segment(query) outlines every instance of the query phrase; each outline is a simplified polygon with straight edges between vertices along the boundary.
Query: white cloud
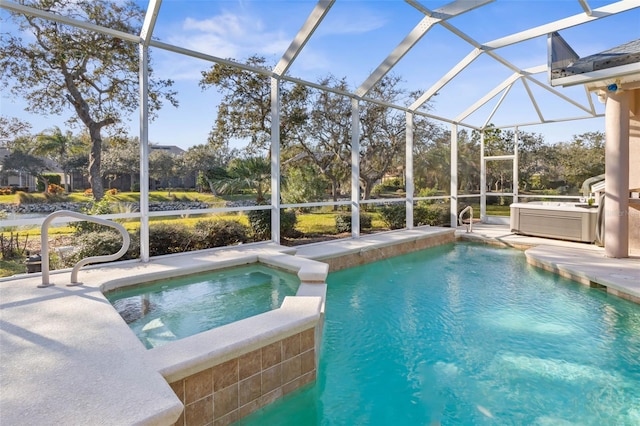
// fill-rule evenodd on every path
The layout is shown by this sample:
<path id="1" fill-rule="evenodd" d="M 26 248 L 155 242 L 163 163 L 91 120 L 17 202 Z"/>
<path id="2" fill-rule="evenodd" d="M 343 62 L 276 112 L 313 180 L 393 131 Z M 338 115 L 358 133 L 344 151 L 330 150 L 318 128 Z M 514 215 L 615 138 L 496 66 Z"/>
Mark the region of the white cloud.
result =
<path id="1" fill-rule="evenodd" d="M 355 10 L 351 10 L 349 14 L 331 14 L 330 12 L 323 22 L 319 27 L 317 33 L 319 35 L 333 35 L 356 34 L 361 34 L 376 30 L 383 27 L 387 24 L 387 20 L 382 16 L 378 15 L 367 9 L 359 8 Z"/>
<path id="2" fill-rule="evenodd" d="M 168 43 L 221 58 L 230 58 L 241 61 L 255 54 L 266 57 L 268 61 L 277 62 L 289 46 L 298 28 L 286 30 L 268 25 L 267 14 L 260 15 L 249 9 L 244 7 L 239 10 L 233 11 L 226 10 L 216 15 L 186 17 L 178 25 L 179 29 L 166 38 Z M 384 17 L 364 8 L 348 5 L 351 12 L 347 15 L 330 13 L 316 32 L 315 38 L 323 36 L 366 33 L 380 28 L 388 23 Z M 295 61 L 299 71 L 329 70 L 331 63 L 326 53 L 307 46 L 303 54 Z M 178 63 L 167 64 L 165 71 L 172 70 L 172 79 L 199 79 L 201 74 L 190 69 L 188 63 L 179 58 L 174 58 Z"/>
<path id="3" fill-rule="evenodd" d="M 247 24 L 251 24 L 247 19 L 243 19 L 243 17 L 229 13 L 223 13 L 225 14 L 202 20 L 197 20 L 193 18 L 186 18 L 182 26 L 183 30 L 187 31 L 199 31 L 214 34 L 236 36 L 241 36 L 245 33 L 244 29 Z"/>
<path id="4" fill-rule="evenodd" d="M 281 31 L 266 30 L 263 22 L 260 18 L 250 15 L 244 15 L 225 12 L 219 15 L 202 19 L 188 17 L 182 23 L 182 32 L 169 38 L 169 43 L 222 58 L 231 58 L 241 61 L 251 55 L 255 54 L 278 58 L 284 53 L 291 41 L 292 36 L 285 34 Z"/>

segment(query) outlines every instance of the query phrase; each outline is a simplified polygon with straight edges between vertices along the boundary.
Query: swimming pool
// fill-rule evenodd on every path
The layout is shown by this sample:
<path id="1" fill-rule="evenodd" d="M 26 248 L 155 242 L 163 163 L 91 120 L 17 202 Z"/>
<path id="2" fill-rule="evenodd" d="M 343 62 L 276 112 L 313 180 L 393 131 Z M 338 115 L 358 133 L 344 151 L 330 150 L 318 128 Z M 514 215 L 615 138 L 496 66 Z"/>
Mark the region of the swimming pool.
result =
<path id="1" fill-rule="evenodd" d="M 333 273 L 328 278 L 326 321 L 317 384 L 289 396 L 240 421 L 245 425 L 387 425 L 476 424 L 599 425 L 640 425 L 640 309 L 637 305 L 527 265 L 523 252 L 480 245 L 459 243 L 447 245 Z"/>
<path id="2" fill-rule="evenodd" d="M 158 281 L 152 284 L 120 289 L 104 294 L 147 348 L 159 347 L 167 343 L 271 310 L 279 308 L 286 296 L 294 296 L 300 284 L 300 280 L 295 275 L 258 264 L 254 264 L 200 274 Z"/>

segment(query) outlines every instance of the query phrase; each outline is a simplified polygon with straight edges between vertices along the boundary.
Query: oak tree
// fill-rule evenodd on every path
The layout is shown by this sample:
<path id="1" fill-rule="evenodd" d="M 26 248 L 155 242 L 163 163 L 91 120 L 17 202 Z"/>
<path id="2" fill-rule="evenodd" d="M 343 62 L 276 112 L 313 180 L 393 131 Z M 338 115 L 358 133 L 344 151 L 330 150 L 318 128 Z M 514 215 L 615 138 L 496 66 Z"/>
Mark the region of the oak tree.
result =
<path id="1" fill-rule="evenodd" d="M 101 176 L 102 131 L 107 130 L 114 134 L 122 131 L 124 122 L 139 106 L 139 89 L 138 73 L 139 67 L 138 45 L 101 32 L 84 30 L 55 21 L 17 13 L 9 14 L 18 28 L 16 32 L 0 34 L 0 80 L 4 87 L 9 87 L 13 95 L 23 97 L 27 103 L 27 111 L 39 114 L 51 114 L 58 115 L 70 108 L 75 114 L 69 119 L 70 124 L 81 123 L 87 128 L 92 143 L 89 161 L 89 179 L 94 197 L 98 200 L 102 198 L 104 193 Z M 140 34 L 145 12 L 133 1 L 83 0 L 21 0 L 19 3 L 59 15 L 134 35 Z M 177 107 L 175 92 L 171 90 L 172 81 L 155 79 L 149 65 L 149 108 L 151 116 L 167 101 Z"/>

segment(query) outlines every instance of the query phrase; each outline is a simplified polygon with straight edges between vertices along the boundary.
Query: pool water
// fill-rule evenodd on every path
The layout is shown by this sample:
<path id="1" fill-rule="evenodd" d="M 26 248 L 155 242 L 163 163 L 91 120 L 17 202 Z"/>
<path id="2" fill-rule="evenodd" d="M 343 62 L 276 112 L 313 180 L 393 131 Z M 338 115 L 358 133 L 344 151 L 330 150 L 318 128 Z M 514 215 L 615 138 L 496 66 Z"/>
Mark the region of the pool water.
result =
<path id="1" fill-rule="evenodd" d="M 279 308 L 285 296 L 294 296 L 299 286 L 299 278 L 292 274 L 269 268 L 263 265 L 254 264 L 245 266 L 154 282 L 153 284 L 110 292 L 105 295 L 147 348 L 157 347 L 170 342 L 271 310 Z"/>
<path id="2" fill-rule="evenodd" d="M 640 425 L 640 306 L 527 265 L 523 252 L 480 245 L 458 243 L 443 246 L 329 274 L 324 337 L 317 382 L 241 420 L 245 425 Z"/>

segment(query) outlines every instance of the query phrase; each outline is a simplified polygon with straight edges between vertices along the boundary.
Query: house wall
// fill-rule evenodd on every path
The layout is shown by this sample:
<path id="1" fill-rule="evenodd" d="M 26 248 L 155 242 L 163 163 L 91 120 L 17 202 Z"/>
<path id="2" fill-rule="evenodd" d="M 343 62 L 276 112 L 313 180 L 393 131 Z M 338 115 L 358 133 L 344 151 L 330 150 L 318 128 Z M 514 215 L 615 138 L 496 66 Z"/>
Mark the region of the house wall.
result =
<path id="1" fill-rule="evenodd" d="M 630 98 L 629 155 L 629 190 L 640 191 L 640 88 L 632 91 Z M 635 200 L 631 199 L 629 209 L 629 250 L 631 255 L 640 255 L 640 200 Z"/>

